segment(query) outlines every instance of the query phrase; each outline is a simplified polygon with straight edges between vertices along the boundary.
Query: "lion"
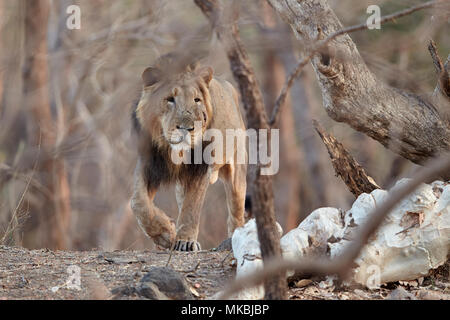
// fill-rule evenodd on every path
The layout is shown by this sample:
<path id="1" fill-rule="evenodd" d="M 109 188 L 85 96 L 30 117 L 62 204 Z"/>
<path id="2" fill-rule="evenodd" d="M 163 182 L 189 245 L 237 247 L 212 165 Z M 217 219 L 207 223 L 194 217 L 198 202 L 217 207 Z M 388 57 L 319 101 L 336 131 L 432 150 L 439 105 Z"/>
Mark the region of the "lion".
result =
<path id="1" fill-rule="evenodd" d="M 203 162 L 198 164 L 174 163 L 171 157 L 172 152 L 183 152 L 187 142 L 192 151 L 200 143 L 205 148 L 205 142 L 198 140 L 198 134 L 194 135 L 194 124 L 199 122 L 202 134 L 209 129 L 216 129 L 224 133 L 228 129 L 239 129 L 245 132 L 245 126 L 239 107 L 239 100 L 237 91 L 230 82 L 213 78 L 213 69 L 208 66 L 188 66 L 174 72 L 173 59 L 165 59 L 161 58 L 154 67 L 147 68 L 142 75 L 143 89 L 141 96 L 133 111 L 133 119 L 138 139 L 138 158 L 134 178 L 134 188 L 131 202 L 131 206 L 141 228 L 160 247 L 181 251 L 200 251 L 202 246 L 197 241 L 201 211 L 208 186 L 220 178 L 225 187 L 228 211 L 228 235 L 231 236 L 235 229 L 242 226 L 245 222 L 244 218 L 246 191 L 246 178 L 247 164 L 234 161 L 238 155 L 247 154 L 245 145 L 236 144 L 233 151 L 232 159 L 226 159 L 225 151 L 222 160 L 211 164 Z M 162 210 L 155 206 L 154 199 L 159 187 L 171 183 L 175 184 L 176 199 L 179 213 L 176 225 Z"/>

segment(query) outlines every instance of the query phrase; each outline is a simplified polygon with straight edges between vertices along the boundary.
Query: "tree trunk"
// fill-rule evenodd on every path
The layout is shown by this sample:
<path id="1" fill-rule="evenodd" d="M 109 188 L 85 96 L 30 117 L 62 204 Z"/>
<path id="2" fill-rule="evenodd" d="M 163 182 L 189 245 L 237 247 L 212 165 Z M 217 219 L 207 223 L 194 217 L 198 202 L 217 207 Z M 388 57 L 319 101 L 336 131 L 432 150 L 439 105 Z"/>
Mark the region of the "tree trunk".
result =
<path id="1" fill-rule="evenodd" d="M 325 107 L 329 116 L 339 122 L 345 122 L 353 128 L 366 134 L 379 142 L 387 148 L 416 163 L 423 164 L 427 159 L 446 153 L 450 150 L 450 126 L 439 111 L 448 106 L 436 106 L 415 95 L 398 90 L 387 85 L 381 81 L 367 68 L 350 36 L 346 34 L 334 39 L 321 54 L 317 54 L 312 61 L 322 92 Z M 330 7 L 326 0 L 305 0 L 301 1 L 291 0 L 268 0 L 271 5 L 292 28 L 297 38 L 306 44 L 328 36 L 342 29 L 342 25 Z"/>
<path id="2" fill-rule="evenodd" d="M 53 120 L 50 106 L 49 91 L 48 51 L 47 44 L 47 29 L 50 7 L 50 2 L 46 0 L 27 1 L 24 5 L 25 11 L 25 60 L 22 74 L 24 87 L 23 91 L 26 109 L 29 117 L 28 128 L 29 143 L 41 149 L 44 156 L 39 160 L 38 172 L 43 184 L 49 191 L 52 197 L 46 196 L 41 204 L 40 209 L 34 208 L 32 214 L 39 214 L 39 220 L 43 227 L 43 238 L 41 246 L 56 249 L 67 249 L 69 237 L 68 232 L 70 220 L 70 197 L 66 171 L 63 159 L 59 159 L 55 156 L 56 138 L 55 125 Z"/>
<path id="3" fill-rule="evenodd" d="M 217 35 L 224 45 L 230 64 L 233 75 L 238 84 L 247 118 L 247 128 L 268 130 L 267 138 L 270 142 L 270 130 L 261 92 L 247 53 L 240 39 L 238 27 L 234 21 L 231 25 L 222 25 L 219 21 L 222 15 L 219 2 L 215 0 L 194 0 L 216 29 Z M 250 165 L 249 170 L 249 186 L 252 202 L 252 211 L 255 216 L 263 261 L 267 261 L 281 257 L 280 236 L 277 229 L 275 217 L 272 181 L 272 176 L 261 175 L 261 165 Z M 285 275 L 281 273 L 274 277 L 266 280 L 264 285 L 265 289 L 265 299 L 271 300 L 280 299 L 285 299 L 287 289 Z"/>

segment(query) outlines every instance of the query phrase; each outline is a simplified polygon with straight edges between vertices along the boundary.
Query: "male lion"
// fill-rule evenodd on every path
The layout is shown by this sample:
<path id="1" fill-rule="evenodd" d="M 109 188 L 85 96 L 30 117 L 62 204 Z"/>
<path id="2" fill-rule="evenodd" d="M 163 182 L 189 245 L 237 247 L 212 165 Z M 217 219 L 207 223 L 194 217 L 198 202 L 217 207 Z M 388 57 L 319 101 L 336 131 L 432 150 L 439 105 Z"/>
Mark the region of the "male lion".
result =
<path id="1" fill-rule="evenodd" d="M 225 138 L 227 129 L 240 129 L 245 133 L 245 126 L 239 109 L 238 94 L 229 82 L 213 78 L 213 71 L 211 67 L 186 67 L 173 72 L 175 62 L 168 58 L 159 60 L 156 67 L 151 67 L 145 70 L 142 76 L 144 87 L 141 97 L 133 112 L 134 123 L 139 139 L 138 150 L 139 156 L 135 172 L 134 190 L 131 202 L 132 208 L 142 229 L 160 246 L 180 251 L 196 251 L 202 249 L 197 241 L 200 216 L 205 195 L 209 184 L 214 184 L 219 176 L 225 187 L 229 215 L 228 220 L 228 233 L 231 237 L 234 230 L 244 224 L 244 211 L 246 188 L 246 163 L 240 164 L 235 160 L 238 155 L 247 157 L 245 144 L 235 144 L 233 155 L 227 159 L 225 150 L 222 161 L 208 165 L 203 162 L 199 164 L 174 164 L 170 152 L 183 150 L 190 136 L 190 149 L 201 143 L 203 149 L 206 144 L 198 139 L 198 134 L 194 136 L 194 122 L 201 125 L 201 135 L 208 129 L 219 129 Z M 179 214 L 176 226 L 163 211 L 154 205 L 153 201 L 160 184 L 176 183 L 176 198 L 179 210 Z"/>

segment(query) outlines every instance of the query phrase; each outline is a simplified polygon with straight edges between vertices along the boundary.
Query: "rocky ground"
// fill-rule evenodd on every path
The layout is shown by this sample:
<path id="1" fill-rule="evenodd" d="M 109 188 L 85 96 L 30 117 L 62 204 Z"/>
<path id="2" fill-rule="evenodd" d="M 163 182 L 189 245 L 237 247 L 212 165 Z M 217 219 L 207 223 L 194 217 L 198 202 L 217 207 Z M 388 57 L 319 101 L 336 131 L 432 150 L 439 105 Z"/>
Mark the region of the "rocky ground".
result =
<path id="1" fill-rule="evenodd" d="M 227 285 L 234 276 L 235 272 L 233 257 L 229 251 L 204 251 L 192 254 L 151 251 L 127 251 L 105 252 L 101 251 L 73 252 L 42 250 L 28 250 L 21 248 L 0 247 L 0 300 L 19 299 L 146 299 L 150 298 L 167 299 L 206 299 L 214 295 Z M 342 288 L 321 279 L 305 279 L 290 283 L 289 299 L 441 299 L 450 299 L 449 263 L 419 281 L 392 284 L 373 291 L 362 288 Z M 80 275 L 78 284 L 77 277 L 78 270 Z"/>

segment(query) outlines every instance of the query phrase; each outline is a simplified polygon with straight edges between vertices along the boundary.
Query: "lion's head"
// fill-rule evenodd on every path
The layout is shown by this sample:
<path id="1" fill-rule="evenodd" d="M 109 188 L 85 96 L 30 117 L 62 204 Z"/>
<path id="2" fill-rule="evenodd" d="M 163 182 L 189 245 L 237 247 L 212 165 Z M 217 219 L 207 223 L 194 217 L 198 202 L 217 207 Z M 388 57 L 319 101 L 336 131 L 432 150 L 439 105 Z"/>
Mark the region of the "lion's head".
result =
<path id="1" fill-rule="evenodd" d="M 145 70 L 142 76 L 144 88 L 139 104 L 136 110 L 136 115 L 141 127 L 150 135 L 154 143 L 161 147 L 169 146 L 174 149 L 192 148 L 201 141 L 201 137 L 211 122 L 212 114 L 211 99 L 209 93 L 209 85 L 212 79 L 213 71 L 211 67 L 186 67 L 184 71 L 173 74 L 167 70 L 174 70 L 169 66 L 150 67 Z"/>

